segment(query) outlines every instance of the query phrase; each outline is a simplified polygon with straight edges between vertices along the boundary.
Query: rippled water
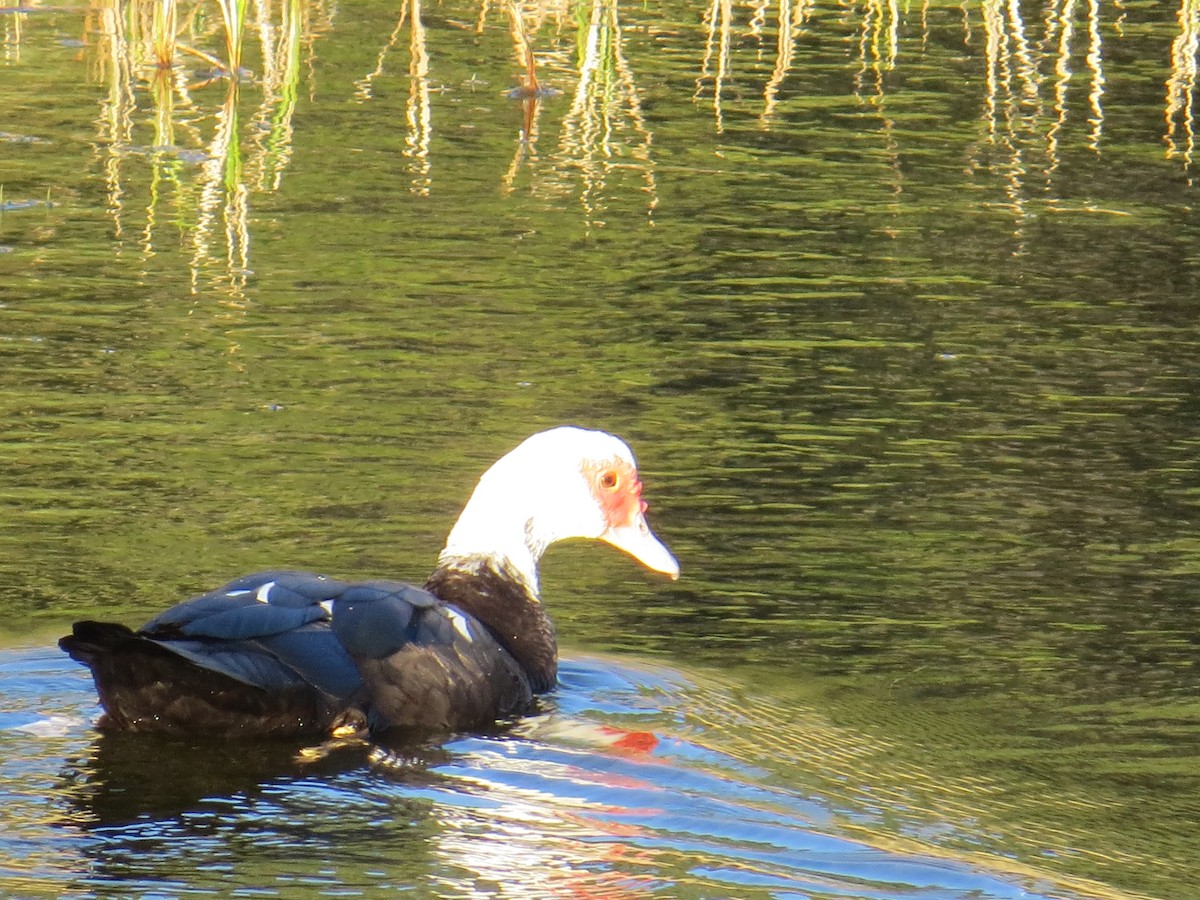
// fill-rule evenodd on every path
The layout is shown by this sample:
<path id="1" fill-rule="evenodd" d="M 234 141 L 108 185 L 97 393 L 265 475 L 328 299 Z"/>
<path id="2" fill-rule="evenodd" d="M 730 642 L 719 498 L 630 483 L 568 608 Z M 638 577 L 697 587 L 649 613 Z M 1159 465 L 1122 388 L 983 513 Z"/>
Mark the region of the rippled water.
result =
<path id="1" fill-rule="evenodd" d="M 461 895 L 964 897 L 1200 897 L 1200 670 L 1197 666 L 1200 237 L 1194 163 L 1196 4 L 970 3 L 474 4 L 265 5 L 256 13 L 237 95 L 190 49 L 165 81 L 149 66 L 141 8 L 95 4 L 0 11 L 0 410 L 0 572 L 6 599 L 0 667 L 0 894 L 158 896 L 207 891 Z M 653 527 L 681 558 L 683 579 L 665 584 L 605 547 L 556 547 L 545 560 L 544 594 L 570 658 L 545 718 L 381 760 L 360 747 L 297 763 L 298 746 L 231 748 L 98 738 L 87 675 L 51 648 L 73 618 L 102 616 L 137 625 L 163 606 L 244 572 L 283 566 L 421 581 L 478 473 L 528 433 L 567 421 L 627 436 L 641 460 Z M 181 43 L 220 58 L 215 18 L 201 10 L 182 27 Z M 545 91 L 539 104 L 510 99 L 530 45 Z"/>
<path id="2" fill-rule="evenodd" d="M 561 687 L 541 713 L 502 733 L 464 737 L 430 747 L 301 747 L 282 744 L 219 745 L 120 735 L 97 737 L 86 726 L 95 713 L 86 677 L 43 649 L 8 650 L 0 660 L 5 685 L 20 685 L 20 697 L 8 697 L 0 719 L 4 756 L 0 785 L 6 797 L 3 876 L 9 892 L 77 897 L 195 894 L 246 896 L 357 896 L 398 889 L 436 896 L 731 896 L 836 897 L 999 898 L 1084 896 L 1009 860 L 932 852 L 914 839 L 871 839 L 881 810 L 843 806 L 828 796 L 797 789 L 780 775 L 800 759 L 774 758 L 721 738 L 723 728 L 770 728 L 682 674 L 600 658 L 571 659 L 564 667 Z M 824 738 L 836 733 L 815 709 L 804 712 Z M 850 757 L 868 750 L 847 744 L 839 749 Z M 817 749 L 819 735 L 795 736 Z"/>

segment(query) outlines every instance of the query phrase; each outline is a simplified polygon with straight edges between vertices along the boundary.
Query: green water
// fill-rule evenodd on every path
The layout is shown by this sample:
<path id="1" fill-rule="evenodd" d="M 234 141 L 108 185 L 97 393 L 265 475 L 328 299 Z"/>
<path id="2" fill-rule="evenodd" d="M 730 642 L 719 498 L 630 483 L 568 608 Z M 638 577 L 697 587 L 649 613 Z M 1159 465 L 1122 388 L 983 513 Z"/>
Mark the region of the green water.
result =
<path id="1" fill-rule="evenodd" d="M 505 12 L 452 0 L 408 13 L 397 36 L 395 4 L 305 7 L 295 75 L 275 83 L 256 37 L 248 48 L 232 151 L 213 155 L 227 89 L 223 81 L 156 99 L 146 70 L 123 82 L 111 64 L 97 6 L 1 14 L 0 135 L 0 564 L 11 644 L 45 646 L 73 616 L 99 614 L 133 623 L 181 596 L 257 568 L 284 566 L 421 580 L 479 472 L 529 432 L 567 421 L 624 435 L 640 458 L 653 527 L 682 561 L 683 579 L 663 584 L 608 549 L 564 546 L 546 558 L 543 589 L 569 651 L 652 659 L 695 680 L 681 715 L 716 748 L 844 811 L 873 845 L 982 856 L 1094 896 L 1200 897 L 1200 692 L 1196 516 L 1200 493 L 1200 221 L 1187 133 L 1194 48 L 1167 4 L 604 4 L 592 5 L 527 7 L 526 26 L 549 88 L 523 142 L 523 105 L 505 96 L 519 76 Z M 581 91 L 580 49 L 597 35 L 600 63 Z M 415 45 L 428 74 L 410 78 Z"/>

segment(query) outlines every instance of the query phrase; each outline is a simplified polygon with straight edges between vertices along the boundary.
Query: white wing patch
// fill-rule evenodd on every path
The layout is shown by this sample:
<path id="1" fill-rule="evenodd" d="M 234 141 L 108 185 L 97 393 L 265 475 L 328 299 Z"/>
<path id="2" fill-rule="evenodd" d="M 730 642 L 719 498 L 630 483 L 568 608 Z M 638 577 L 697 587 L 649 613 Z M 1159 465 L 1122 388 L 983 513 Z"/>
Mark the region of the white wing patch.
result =
<path id="1" fill-rule="evenodd" d="M 473 642 L 473 637 L 470 631 L 468 622 L 465 616 L 455 610 L 449 608 L 445 608 L 445 612 L 447 616 L 451 621 L 455 629 L 469 642 Z"/>
<path id="2" fill-rule="evenodd" d="M 333 599 L 329 599 L 322 601 L 320 601 L 318 605 L 323 608 L 328 616 L 332 618 L 334 601 Z"/>
<path id="3" fill-rule="evenodd" d="M 275 585 L 276 581 L 270 581 L 260 586 L 255 593 L 256 600 L 261 603 L 269 603 L 269 592 Z"/>
<path id="4" fill-rule="evenodd" d="M 227 592 L 225 596 L 233 598 L 243 596 L 251 593 L 250 589 L 239 589 L 233 591 Z"/>

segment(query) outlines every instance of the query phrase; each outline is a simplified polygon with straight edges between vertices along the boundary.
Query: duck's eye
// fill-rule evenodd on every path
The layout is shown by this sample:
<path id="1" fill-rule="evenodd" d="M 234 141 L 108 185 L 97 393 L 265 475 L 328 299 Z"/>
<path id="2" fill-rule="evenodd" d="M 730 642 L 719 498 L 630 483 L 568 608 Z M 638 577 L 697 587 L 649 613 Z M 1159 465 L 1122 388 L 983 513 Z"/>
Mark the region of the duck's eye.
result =
<path id="1" fill-rule="evenodd" d="M 602 487 L 609 490 L 615 489 L 618 485 L 619 481 L 617 474 L 611 471 L 605 471 L 600 477 L 599 482 Z"/>

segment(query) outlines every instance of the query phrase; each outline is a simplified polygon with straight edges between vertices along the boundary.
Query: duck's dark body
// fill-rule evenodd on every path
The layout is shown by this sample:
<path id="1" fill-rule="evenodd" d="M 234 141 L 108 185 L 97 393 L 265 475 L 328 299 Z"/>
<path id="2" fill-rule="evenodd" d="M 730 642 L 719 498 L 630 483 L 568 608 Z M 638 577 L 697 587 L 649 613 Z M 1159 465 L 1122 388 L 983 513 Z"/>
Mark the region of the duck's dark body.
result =
<path id="1" fill-rule="evenodd" d="M 528 709 L 534 693 L 548 690 L 555 682 L 556 652 L 553 627 L 540 606 L 516 581 L 481 563 L 477 571 L 437 570 L 425 591 L 396 581 L 348 583 L 305 572 L 267 572 L 250 575 L 167 610 L 136 632 L 115 623 L 79 622 L 59 646 L 91 669 L 106 715 L 100 725 L 113 729 L 227 736 L 322 734 L 341 724 L 369 725 L 374 731 L 394 727 L 423 731 L 452 731 L 481 726 Z"/>

